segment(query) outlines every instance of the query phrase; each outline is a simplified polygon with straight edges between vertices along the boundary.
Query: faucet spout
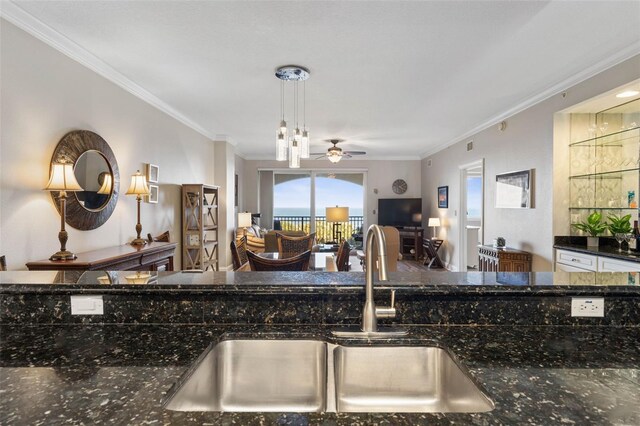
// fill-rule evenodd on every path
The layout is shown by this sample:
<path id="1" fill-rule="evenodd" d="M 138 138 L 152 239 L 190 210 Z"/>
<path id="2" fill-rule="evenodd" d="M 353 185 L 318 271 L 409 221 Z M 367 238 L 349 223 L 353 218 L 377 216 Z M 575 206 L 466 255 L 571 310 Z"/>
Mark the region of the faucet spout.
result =
<path id="1" fill-rule="evenodd" d="M 367 332 L 377 332 L 377 317 L 373 294 L 374 278 L 374 268 L 373 249 L 375 241 L 378 255 L 378 262 L 379 277 L 381 281 L 388 281 L 387 268 L 387 263 L 386 242 L 383 231 L 379 226 L 374 224 L 369 227 L 366 236 L 366 270 L 365 293 L 365 303 L 363 311 L 362 331 Z"/>

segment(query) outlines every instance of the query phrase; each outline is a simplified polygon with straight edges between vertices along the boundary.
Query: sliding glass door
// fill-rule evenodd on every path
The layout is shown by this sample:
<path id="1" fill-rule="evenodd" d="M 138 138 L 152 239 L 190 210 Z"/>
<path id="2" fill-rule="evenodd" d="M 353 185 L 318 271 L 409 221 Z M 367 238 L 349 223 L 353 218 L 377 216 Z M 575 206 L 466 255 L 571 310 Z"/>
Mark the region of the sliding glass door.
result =
<path id="1" fill-rule="evenodd" d="M 273 173 L 273 229 L 292 230 L 300 230 L 308 233 L 315 232 L 320 243 L 338 240 L 335 230 L 340 237 L 349 240 L 353 240 L 352 235 L 362 231 L 364 208 L 364 172 L 279 171 L 275 170 L 260 174 Z M 346 212 L 343 208 L 341 212 L 347 215 L 343 218 L 339 218 L 340 222 L 327 222 L 327 209 L 336 206 L 349 208 Z"/>

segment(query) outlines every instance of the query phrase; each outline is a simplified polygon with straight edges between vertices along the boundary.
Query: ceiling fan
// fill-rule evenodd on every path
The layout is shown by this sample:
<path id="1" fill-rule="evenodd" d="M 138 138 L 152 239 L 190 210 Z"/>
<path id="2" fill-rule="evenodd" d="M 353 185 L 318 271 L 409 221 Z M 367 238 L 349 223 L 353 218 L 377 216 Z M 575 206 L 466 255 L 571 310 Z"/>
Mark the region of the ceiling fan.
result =
<path id="1" fill-rule="evenodd" d="M 364 155 L 367 153 L 363 151 L 343 151 L 337 144 L 345 140 L 339 139 L 331 139 L 325 141 L 332 143 L 333 145 L 332 147 L 328 148 L 327 153 L 312 153 L 309 155 L 316 156 L 320 156 L 315 159 L 327 157 L 331 163 L 338 163 L 343 157 L 350 158 L 356 155 Z"/>

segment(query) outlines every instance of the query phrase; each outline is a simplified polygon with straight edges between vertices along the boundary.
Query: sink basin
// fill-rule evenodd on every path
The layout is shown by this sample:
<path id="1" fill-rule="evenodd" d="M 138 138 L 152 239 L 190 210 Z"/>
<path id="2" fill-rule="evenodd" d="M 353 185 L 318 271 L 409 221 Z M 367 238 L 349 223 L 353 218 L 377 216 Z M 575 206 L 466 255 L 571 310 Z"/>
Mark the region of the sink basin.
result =
<path id="1" fill-rule="evenodd" d="M 493 403 L 476 385 L 469 375 L 446 350 L 438 347 L 378 347 L 374 346 L 364 347 L 338 346 L 334 351 L 336 408 L 338 412 L 455 412 L 463 413 L 489 411 L 493 409 Z"/>
<path id="2" fill-rule="evenodd" d="M 481 412 L 493 410 L 493 403 L 448 350 L 438 347 L 414 346 L 341 346 L 318 340 L 225 340 L 207 349 L 171 390 L 164 401 L 166 409 L 181 411 L 291 412 Z"/>
<path id="3" fill-rule="evenodd" d="M 207 351 L 194 368 L 187 372 L 186 380 L 165 404 L 166 408 L 179 411 L 315 412 L 324 410 L 326 394 L 326 345 L 323 341 L 307 340 L 227 340 L 219 343 Z"/>

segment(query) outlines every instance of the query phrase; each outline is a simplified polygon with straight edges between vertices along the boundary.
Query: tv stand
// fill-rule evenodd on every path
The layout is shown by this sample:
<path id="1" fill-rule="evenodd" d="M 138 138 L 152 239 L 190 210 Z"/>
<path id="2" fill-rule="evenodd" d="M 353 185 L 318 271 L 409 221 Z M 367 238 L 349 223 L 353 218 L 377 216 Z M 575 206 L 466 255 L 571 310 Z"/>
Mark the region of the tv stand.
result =
<path id="1" fill-rule="evenodd" d="M 417 262 L 423 256 L 422 249 L 422 241 L 424 237 L 424 229 L 420 227 L 399 227 L 400 243 L 401 252 L 403 253 L 409 252 L 412 248 L 414 251 L 414 258 Z"/>

